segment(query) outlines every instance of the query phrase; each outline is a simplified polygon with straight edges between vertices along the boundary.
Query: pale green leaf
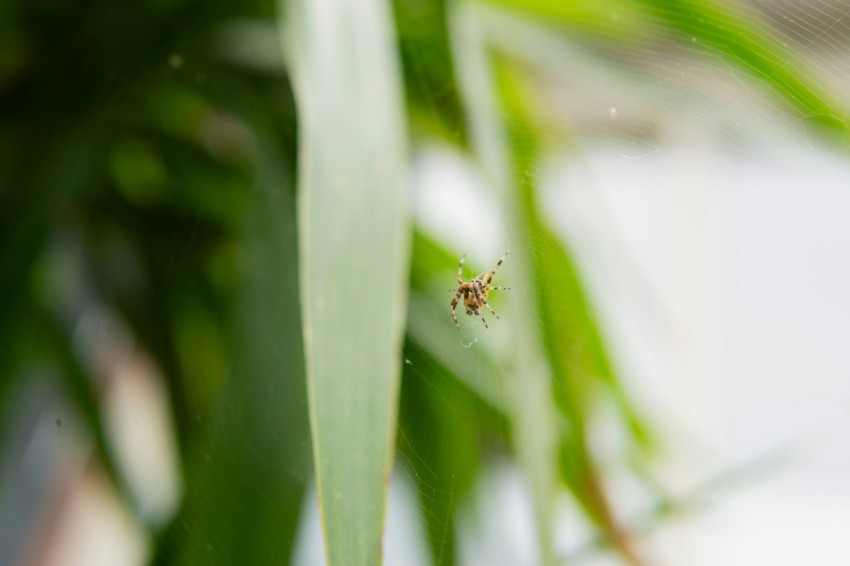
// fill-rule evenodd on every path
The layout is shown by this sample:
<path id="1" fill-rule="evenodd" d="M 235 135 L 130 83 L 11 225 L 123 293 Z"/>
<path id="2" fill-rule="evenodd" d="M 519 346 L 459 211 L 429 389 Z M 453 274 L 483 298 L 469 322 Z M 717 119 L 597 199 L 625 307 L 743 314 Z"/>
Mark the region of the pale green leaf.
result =
<path id="1" fill-rule="evenodd" d="M 396 424 L 403 324 L 406 304 L 410 238 L 405 199 L 406 141 L 399 71 L 388 5 L 377 0 L 299 0 L 286 4 L 285 45 L 299 112 L 299 223 L 302 308 L 304 323 L 309 405 L 317 486 L 328 563 L 371 566 L 382 561 L 381 541 L 387 485 L 392 464 Z"/>

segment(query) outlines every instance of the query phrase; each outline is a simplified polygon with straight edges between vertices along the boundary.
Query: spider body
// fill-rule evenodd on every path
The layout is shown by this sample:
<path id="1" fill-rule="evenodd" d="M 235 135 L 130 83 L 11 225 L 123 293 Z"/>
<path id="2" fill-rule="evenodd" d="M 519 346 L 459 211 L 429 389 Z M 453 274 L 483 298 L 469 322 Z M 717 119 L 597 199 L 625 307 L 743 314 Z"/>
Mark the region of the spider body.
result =
<path id="1" fill-rule="evenodd" d="M 458 287 L 451 290 L 455 295 L 451 302 L 451 311 L 456 328 L 461 329 L 456 315 L 456 307 L 461 298 L 467 315 L 479 316 L 487 329 L 488 327 L 486 320 L 480 310 L 482 306 L 486 306 L 489 311 L 498 319 L 499 317 L 487 301 L 488 294 L 494 290 L 510 290 L 506 287 L 490 286 L 497 271 L 503 262 L 508 252 L 505 253 L 489 273 L 479 275 L 468 281 L 463 281 L 462 272 L 465 256 L 461 257 L 458 267 L 457 278 Z"/>

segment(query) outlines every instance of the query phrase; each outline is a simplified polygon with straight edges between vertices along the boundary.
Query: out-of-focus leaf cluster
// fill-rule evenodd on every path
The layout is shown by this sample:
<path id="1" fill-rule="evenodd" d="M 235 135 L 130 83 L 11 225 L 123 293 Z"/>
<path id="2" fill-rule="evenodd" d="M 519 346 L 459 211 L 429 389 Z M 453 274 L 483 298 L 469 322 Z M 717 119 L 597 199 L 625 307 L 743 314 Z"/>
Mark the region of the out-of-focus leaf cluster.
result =
<path id="1" fill-rule="evenodd" d="M 102 431 L 103 384 L 90 374 L 74 342 L 81 316 L 104 306 L 127 326 L 136 346 L 154 360 L 167 384 L 184 473 L 185 497 L 171 527 L 151 533 L 160 539 L 156 561 L 163 563 L 206 563 L 205 551 L 213 538 L 220 562 L 271 563 L 289 555 L 309 460 L 298 302 L 294 204 L 295 112 L 275 27 L 276 4 L 262 1 L 237 3 L 185 1 L 118 4 L 90 1 L 65 6 L 48 2 L 4 2 L 0 46 L 0 288 L 0 418 L 6 419 L 34 377 L 46 372 L 55 390 L 70 392 L 98 444 L 96 459 L 115 475 L 114 454 Z M 256 523 L 234 520 L 241 516 L 255 517 Z"/>

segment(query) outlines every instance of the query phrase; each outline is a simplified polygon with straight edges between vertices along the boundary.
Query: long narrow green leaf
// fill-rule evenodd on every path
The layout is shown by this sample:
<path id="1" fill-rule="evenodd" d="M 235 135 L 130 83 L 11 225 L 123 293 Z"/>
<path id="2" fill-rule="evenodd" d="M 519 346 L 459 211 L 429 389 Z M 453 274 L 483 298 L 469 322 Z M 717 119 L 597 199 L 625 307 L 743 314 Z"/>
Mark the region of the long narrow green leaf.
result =
<path id="1" fill-rule="evenodd" d="M 528 258 L 533 256 L 531 244 L 521 223 L 512 220 L 507 227 L 513 249 L 512 262 L 520 267 L 514 269 L 517 279 L 512 286 L 526 291 L 514 295 L 509 303 L 514 333 L 511 351 L 506 353 L 504 363 L 509 369 L 504 383 L 507 391 L 508 411 L 514 432 L 514 440 L 521 464 L 530 484 L 535 512 L 540 562 L 545 565 L 555 564 L 553 528 L 556 457 L 556 410 L 550 394 L 551 375 L 546 364 L 539 331 L 530 318 L 520 314 L 535 311 L 532 271 Z M 515 206 L 510 154 L 504 130 L 499 117 L 496 83 L 489 67 L 486 44 L 472 5 L 462 4 L 452 15 L 452 38 L 460 88 L 468 116 L 472 145 L 503 206 L 510 210 Z M 508 215 L 513 219 L 521 218 L 516 215 Z"/>
<path id="2" fill-rule="evenodd" d="M 296 0 L 286 5 L 285 44 L 299 111 L 300 178 L 299 183 L 299 221 L 302 305 L 307 367 L 308 393 L 318 495 L 329 565 L 373 565 L 381 563 L 381 540 L 387 486 L 393 457 L 410 239 L 405 200 L 406 144 L 399 71 L 388 5 L 378 0 Z"/>
<path id="3" fill-rule="evenodd" d="M 569 425 L 560 440 L 559 466 L 564 479 L 586 512 L 625 560 L 634 565 L 642 563 L 629 538 L 616 520 L 589 445 L 588 423 L 595 391 L 594 382 L 600 380 L 605 383 L 619 405 L 620 413 L 638 441 L 647 437 L 642 423 L 621 388 L 612 366 L 593 315 L 593 311 L 575 264 L 567 248 L 560 243 L 541 217 L 534 180 L 527 177 L 523 172 L 535 169 L 540 158 L 539 129 L 531 118 L 523 78 L 520 73 L 512 72 L 509 65 L 497 59 L 502 111 L 507 115 L 507 137 L 510 143 L 517 197 L 514 208 L 536 254 L 529 262 L 536 288 L 537 312 L 543 326 L 540 333 L 553 377 L 553 392 L 561 414 Z M 553 302 L 546 297 L 554 290 L 569 300 Z"/>

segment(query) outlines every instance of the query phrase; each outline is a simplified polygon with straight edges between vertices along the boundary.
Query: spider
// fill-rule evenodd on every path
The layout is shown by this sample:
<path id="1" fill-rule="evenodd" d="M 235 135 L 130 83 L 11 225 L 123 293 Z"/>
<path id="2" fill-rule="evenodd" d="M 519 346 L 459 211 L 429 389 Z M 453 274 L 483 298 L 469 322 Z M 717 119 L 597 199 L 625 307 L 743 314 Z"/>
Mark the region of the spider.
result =
<path id="1" fill-rule="evenodd" d="M 486 328 L 490 328 L 480 310 L 482 305 L 486 306 L 493 315 L 498 319 L 500 318 L 487 301 L 487 297 L 490 291 L 497 290 L 511 290 L 506 287 L 491 287 L 490 284 L 508 252 L 499 259 L 495 267 L 488 274 L 481 274 L 468 281 L 463 281 L 462 272 L 465 256 L 461 256 L 458 267 L 457 278 L 458 287 L 450 290 L 456 294 L 451 301 L 451 311 L 454 322 L 459 331 L 460 327 L 456 314 L 456 307 L 460 298 L 463 297 L 463 305 L 466 310 L 466 314 L 480 316 Z"/>

